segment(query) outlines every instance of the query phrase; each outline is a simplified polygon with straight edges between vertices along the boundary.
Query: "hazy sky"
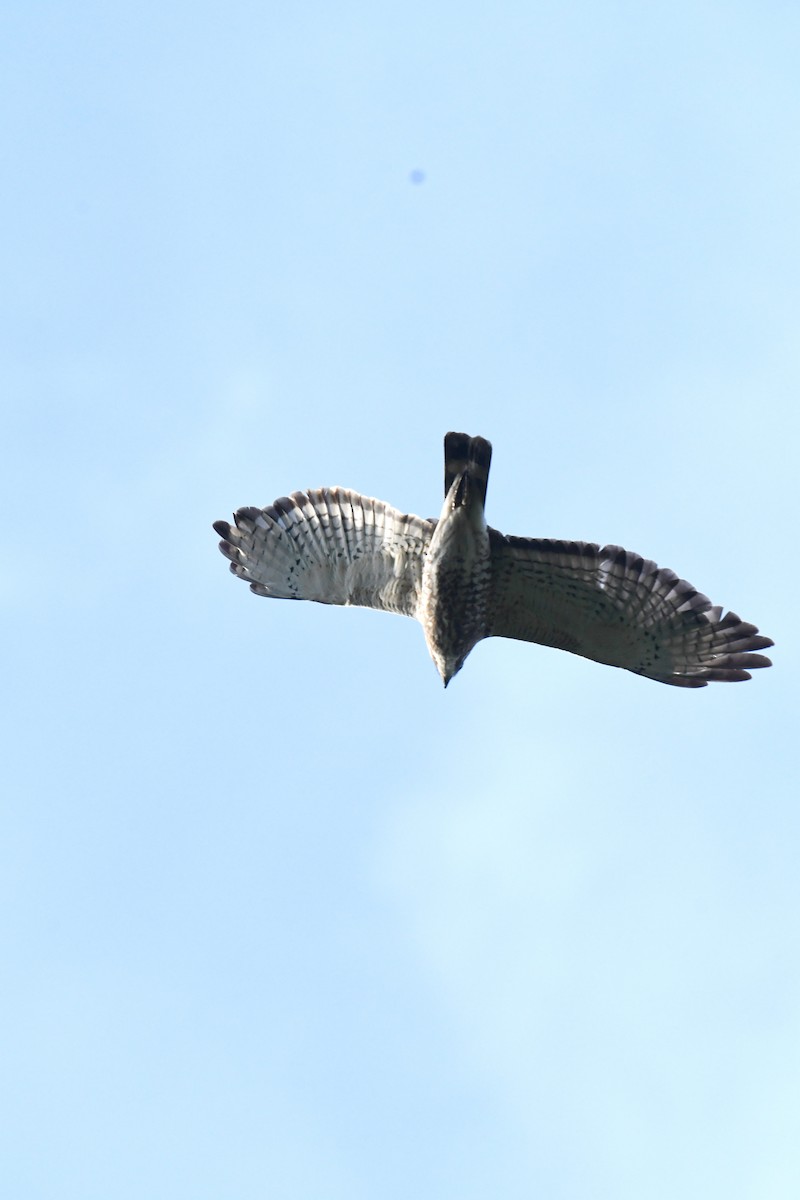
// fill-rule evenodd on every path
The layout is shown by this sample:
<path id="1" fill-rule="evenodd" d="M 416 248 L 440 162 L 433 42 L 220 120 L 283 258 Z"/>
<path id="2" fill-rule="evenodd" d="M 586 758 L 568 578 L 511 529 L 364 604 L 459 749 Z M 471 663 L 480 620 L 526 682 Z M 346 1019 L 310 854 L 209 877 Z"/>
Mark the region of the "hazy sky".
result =
<path id="1" fill-rule="evenodd" d="M 338 3 L 75 3 L 6 4 L 0 41 L 4 535 L 0 587 L 5 626 L 0 927 L 0 1156 L 5 1194 L 17 1200 L 531 1200 L 794 1200 L 800 1192 L 800 848 L 796 613 L 800 348 L 800 12 L 790 3 Z M 620 543 L 672 568 L 775 639 L 774 667 L 745 684 L 685 692 L 534 645 L 486 641 L 444 693 L 416 624 L 376 613 L 258 600 L 227 573 L 210 522 L 302 487 L 343 484 L 427 517 L 441 508 L 443 432 L 483 433 L 495 445 L 487 517 L 504 532 Z"/>

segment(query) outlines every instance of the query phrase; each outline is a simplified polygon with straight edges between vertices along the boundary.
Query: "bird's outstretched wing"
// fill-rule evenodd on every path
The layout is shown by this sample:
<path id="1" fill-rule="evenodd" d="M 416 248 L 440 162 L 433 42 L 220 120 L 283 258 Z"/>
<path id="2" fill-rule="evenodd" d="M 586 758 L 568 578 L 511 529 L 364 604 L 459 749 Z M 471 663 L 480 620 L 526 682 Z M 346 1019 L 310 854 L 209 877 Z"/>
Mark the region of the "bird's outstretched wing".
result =
<path id="1" fill-rule="evenodd" d="M 231 562 L 231 572 L 248 582 L 256 594 L 268 597 L 312 600 L 327 604 L 364 606 L 416 617 L 424 555 L 436 523 L 403 513 L 380 501 L 337 487 L 295 492 L 265 508 L 244 507 L 235 512 L 233 525 L 220 520 L 213 525 L 222 538 L 219 549 Z"/>
<path id="2" fill-rule="evenodd" d="M 622 548 L 578 542 L 518 538 L 490 530 L 492 567 L 487 636 L 500 636 L 553 646 L 675 686 L 701 687 L 712 681 L 736 681 L 750 679 L 749 669 L 770 666 L 770 660 L 757 652 L 774 644 L 735 614 L 712 605 L 709 599 L 671 571 Z"/>

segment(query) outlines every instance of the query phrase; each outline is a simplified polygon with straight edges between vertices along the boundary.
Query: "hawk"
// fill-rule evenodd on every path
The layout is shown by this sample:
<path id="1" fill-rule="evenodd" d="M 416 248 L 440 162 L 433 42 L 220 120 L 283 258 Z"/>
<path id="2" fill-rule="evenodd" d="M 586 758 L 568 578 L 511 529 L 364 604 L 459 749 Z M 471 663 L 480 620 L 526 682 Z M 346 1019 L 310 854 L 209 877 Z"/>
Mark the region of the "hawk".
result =
<path id="1" fill-rule="evenodd" d="M 232 572 L 260 596 L 368 607 L 416 618 L 422 625 L 430 655 L 446 687 L 479 640 L 497 636 L 551 646 L 670 685 L 697 688 L 709 683 L 747 680 L 751 669 L 771 666 L 770 659 L 757 652 L 774 644 L 733 612 L 726 613 L 672 571 L 614 545 L 506 536 L 486 525 L 484 512 L 492 445 L 485 439 L 451 431 L 444 437 L 445 501 L 438 521 L 405 514 L 381 501 L 338 487 L 297 491 L 265 508 L 242 507 L 234 515 L 233 524 L 218 520 L 214 525 Z"/>

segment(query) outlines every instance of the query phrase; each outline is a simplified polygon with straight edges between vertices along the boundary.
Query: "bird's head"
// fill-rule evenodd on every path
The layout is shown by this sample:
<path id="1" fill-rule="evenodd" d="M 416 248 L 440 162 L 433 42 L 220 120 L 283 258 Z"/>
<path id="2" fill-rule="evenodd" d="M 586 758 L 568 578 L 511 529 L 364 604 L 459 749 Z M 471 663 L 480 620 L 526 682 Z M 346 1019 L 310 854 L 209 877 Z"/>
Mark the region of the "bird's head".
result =
<path id="1" fill-rule="evenodd" d="M 467 654 L 460 656 L 450 656 L 442 654 L 441 652 L 436 651 L 432 653 L 432 657 L 437 670 L 443 682 L 445 689 L 456 674 L 460 671 L 466 659 Z"/>

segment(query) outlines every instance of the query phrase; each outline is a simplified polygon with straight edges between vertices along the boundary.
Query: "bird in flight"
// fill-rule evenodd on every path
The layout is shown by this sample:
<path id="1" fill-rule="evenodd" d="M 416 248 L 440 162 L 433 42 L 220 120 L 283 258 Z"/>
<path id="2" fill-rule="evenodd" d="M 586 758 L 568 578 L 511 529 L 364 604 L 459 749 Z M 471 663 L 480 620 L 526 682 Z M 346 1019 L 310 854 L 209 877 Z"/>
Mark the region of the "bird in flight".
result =
<path id="1" fill-rule="evenodd" d="M 231 523 L 215 521 L 221 551 L 230 561 L 230 570 L 260 596 L 315 601 L 325 604 L 368 607 L 414 617 L 422 624 L 428 649 L 445 686 L 461 668 L 473 647 L 484 638 L 497 636 L 551 646 L 670 685 L 695 688 L 714 682 L 747 681 L 750 670 L 772 665 L 760 651 L 774 644 L 733 612 L 726 613 L 672 571 L 614 545 L 508 536 L 486 525 L 484 510 L 492 448 L 486 439 L 450 431 L 444 438 L 444 504 L 438 521 L 405 514 L 383 502 L 340 487 L 300 490 L 264 508 L 241 507 Z"/>

